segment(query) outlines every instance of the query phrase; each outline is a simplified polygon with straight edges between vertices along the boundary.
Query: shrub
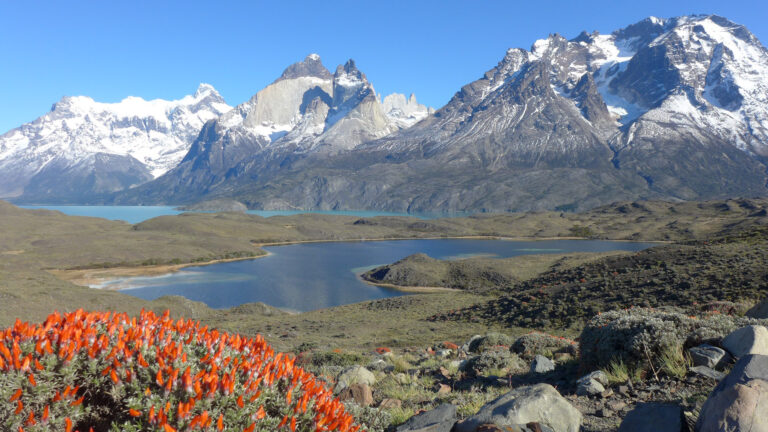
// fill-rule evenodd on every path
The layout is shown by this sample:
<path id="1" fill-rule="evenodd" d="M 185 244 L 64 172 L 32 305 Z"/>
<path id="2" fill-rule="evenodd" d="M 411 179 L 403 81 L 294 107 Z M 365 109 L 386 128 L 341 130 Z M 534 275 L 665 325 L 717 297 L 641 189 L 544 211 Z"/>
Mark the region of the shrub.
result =
<path id="1" fill-rule="evenodd" d="M 538 332 L 532 332 L 518 338 L 512 345 L 511 350 L 525 358 L 532 358 L 540 354 L 548 354 L 569 349 L 573 346 L 575 352 L 575 342 L 569 339 Z"/>
<path id="2" fill-rule="evenodd" d="M 372 407 L 366 406 L 361 406 L 353 402 L 345 402 L 345 408 L 358 422 L 360 424 L 365 427 L 368 432 L 383 432 L 392 422 L 392 415 L 387 411 Z"/>
<path id="3" fill-rule="evenodd" d="M 101 312 L 88 313 L 79 310 L 65 315 L 53 314 L 41 324 L 33 325 L 17 321 L 14 326 L 0 332 L 0 395 L 0 429 L 17 431 L 74 430 L 120 431 L 217 429 L 259 431 L 359 430 L 352 417 L 326 387 L 311 374 L 294 365 L 294 358 L 274 351 L 260 335 L 252 339 L 208 329 L 198 322 L 170 319 L 168 311 L 161 316 L 143 311 L 137 319 L 121 313 Z"/>
<path id="4" fill-rule="evenodd" d="M 489 333 L 481 337 L 475 339 L 470 342 L 468 347 L 470 352 L 479 353 L 491 348 L 500 346 L 509 347 L 513 340 L 507 335 L 499 333 Z"/>
<path id="5" fill-rule="evenodd" d="M 309 354 L 309 363 L 313 366 L 317 367 L 330 365 L 335 366 L 345 367 L 367 363 L 367 358 L 360 354 L 356 353 L 350 353 L 329 351 L 327 352 L 313 352 Z"/>
<path id="6" fill-rule="evenodd" d="M 664 311 L 645 308 L 634 308 L 621 311 L 612 311 L 595 316 L 582 331 L 580 339 L 581 363 L 584 370 L 593 370 L 606 366 L 612 361 L 620 361 L 633 367 L 648 363 L 648 359 L 658 360 L 665 350 L 691 347 L 706 342 L 718 344 L 720 339 L 737 328 L 752 324 L 765 325 L 766 320 L 743 318 L 717 314 L 700 318 L 673 311 Z"/>
<path id="7" fill-rule="evenodd" d="M 490 349 L 482 352 L 480 355 L 470 358 L 465 365 L 464 370 L 471 376 L 476 376 L 485 375 L 492 371 L 496 372 L 501 371 L 505 373 L 524 370 L 526 365 L 517 355 L 512 353 L 506 349 Z"/>

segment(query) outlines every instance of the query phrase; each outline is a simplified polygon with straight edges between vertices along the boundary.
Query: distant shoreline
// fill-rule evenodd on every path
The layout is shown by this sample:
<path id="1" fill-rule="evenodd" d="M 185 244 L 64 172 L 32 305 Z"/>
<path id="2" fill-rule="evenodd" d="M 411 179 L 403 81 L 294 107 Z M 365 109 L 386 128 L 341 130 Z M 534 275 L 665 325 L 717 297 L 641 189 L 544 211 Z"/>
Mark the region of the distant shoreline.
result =
<path id="1" fill-rule="evenodd" d="M 48 272 L 61 279 L 72 283 L 76 285 L 97 289 L 112 290 L 116 291 L 120 289 L 106 288 L 97 288 L 92 285 L 102 285 L 113 280 L 131 277 L 140 277 L 161 276 L 175 273 L 187 267 L 204 266 L 215 264 L 247 260 L 263 258 L 272 254 L 267 251 L 264 254 L 255 256 L 221 259 L 207 261 L 167 265 L 137 266 L 85 269 L 68 270 L 64 269 L 58 269 L 48 270 Z"/>
<path id="2" fill-rule="evenodd" d="M 102 285 L 112 280 L 130 277 L 140 277 L 159 276 L 175 273 L 184 268 L 198 266 L 204 266 L 222 263 L 263 258 L 272 254 L 268 251 L 264 250 L 262 255 L 186 263 L 145 266 L 134 266 L 69 270 L 65 269 L 48 270 L 48 272 L 63 280 L 79 285 L 95 289 L 118 290 L 107 288 L 96 288 L 92 285 Z M 299 244 L 326 243 L 357 242 L 398 241 L 405 240 L 436 240 L 467 239 L 510 241 L 541 241 L 564 240 L 594 240 L 588 238 L 572 236 L 562 237 L 525 237 L 483 236 L 476 235 L 472 236 L 422 237 L 397 237 L 346 239 L 296 240 L 276 242 L 252 242 L 253 246 L 260 248 L 266 247 Z M 359 276 L 362 281 L 368 284 L 393 289 L 404 292 L 421 293 L 443 291 L 462 291 L 457 289 L 441 287 L 417 287 L 401 286 L 392 284 L 376 283 L 366 280 Z M 603 241 L 628 242 L 636 242 L 629 240 L 593 239 Z M 670 243 L 663 241 L 643 241 L 643 243 Z"/>
<path id="3" fill-rule="evenodd" d="M 359 280 L 369 285 L 392 289 L 400 292 L 409 293 L 424 293 L 447 292 L 466 292 L 464 290 L 453 288 L 434 286 L 403 286 L 389 283 L 377 282 L 367 279 L 361 273 L 356 275 Z"/>

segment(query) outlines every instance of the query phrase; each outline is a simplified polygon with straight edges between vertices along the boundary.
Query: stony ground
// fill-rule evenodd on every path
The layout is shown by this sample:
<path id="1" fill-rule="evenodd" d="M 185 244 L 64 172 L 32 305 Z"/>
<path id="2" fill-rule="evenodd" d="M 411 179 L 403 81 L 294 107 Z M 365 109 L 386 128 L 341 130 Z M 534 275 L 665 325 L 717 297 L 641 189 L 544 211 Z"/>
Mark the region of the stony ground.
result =
<path id="1" fill-rule="evenodd" d="M 482 405 L 515 388 L 541 383 L 552 384 L 583 416 L 582 431 L 607 431 L 616 430 L 624 417 L 640 402 L 664 402 L 682 406 L 686 417 L 692 426 L 698 416 L 701 406 L 716 384 L 716 380 L 687 370 L 677 376 L 646 370 L 633 371 L 630 377 L 608 370 L 609 383 L 602 392 L 592 395 L 577 395 L 577 381 L 584 373 L 578 361 L 577 346 L 558 338 L 536 333 L 536 338 L 551 338 L 555 343 L 551 345 L 537 345 L 534 351 L 523 351 L 519 343 L 506 335 L 496 333 L 484 336 L 485 340 L 473 347 L 468 342 L 459 348 L 448 342 L 428 347 L 389 351 L 382 346 L 378 352 L 325 352 L 305 346 L 309 350 L 300 352 L 299 357 L 304 366 L 331 381 L 355 366 L 366 366 L 376 378 L 370 385 L 370 399 L 360 398 L 358 402 L 380 408 L 383 413 L 373 421 L 382 430 L 392 429 L 413 415 L 447 403 L 456 405 L 459 419 L 464 419 L 476 413 Z M 555 359 L 555 370 L 542 373 L 531 371 L 531 363 L 537 351 Z M 349 392 L 343 396 L 355 401 L 355 395 Z M 511 346 L 496 344 L 511 342 Z"/>

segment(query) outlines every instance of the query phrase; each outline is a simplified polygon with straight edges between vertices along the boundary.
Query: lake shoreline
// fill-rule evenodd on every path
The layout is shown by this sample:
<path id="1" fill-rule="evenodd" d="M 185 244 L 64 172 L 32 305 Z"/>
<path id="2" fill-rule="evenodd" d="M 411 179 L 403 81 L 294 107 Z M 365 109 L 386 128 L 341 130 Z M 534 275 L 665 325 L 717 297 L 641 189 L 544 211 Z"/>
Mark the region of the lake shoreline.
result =
<path id="1" fill-rule="evenodd" d="M 80 269 L 55 269 L 47 271 L 62 280 L 93 289 L 100 289 L 120 291 L 116 289 L 94 287 L 93 285 L 101 285 L 119 279 L 130 277 L 145 277 L 169 275 L 188 267 L 205 266 L 222 263 L 263 258 L 268 256 L 272 253 L 262 249 L 263 255 L 187 263 L 144 266 L 133 266 L 106 268 Z M 336 239 L 298 240 L 275 242 L 251 242 L 256 248 L 302 244 L 327 243 L 345 243 L 415 240 L 488 240 L 511 241 L 546 241 L 569 240 L 598 240 L 583 237 L 569 236 L 558 237 L 492 236 L 470 235 L 471 236 L 419 237 L 394 237 L 351 239 Z M 403 292 L 419 293 L 443 291 L 462 291 L 445 287 L 407 287 L 390 284 L 380 284 L 365 280 L 361 277 L 362 281 L 368 284 L 397 290 Z M 637 241 L 625 240 L 598 239 L 605 241 L 634 243 Z M 643 241 L 643 243 L 654 243 L 665 244 L 671 242 L 665 241 Z"/>
<path id="2" fill-rule="evenodd" d="M 359 280 L 369 285 L 385 288 L 396 290 L 396 291 L 405 293 L 422 294 L 435 293 L 458 292 L 465 291 L 460 289 L 445 287 L 433 286 L 405 286 L 387 283 L 377 282 L 367 279 L 361 273 L 356 275 Z"/>
<path id="3" fill-rule="evenodd" d="M 92 285 L 102 285 L 109 282 L 120 279 L 134 277 L 141 277 L 162 276 L 175 273 L 185 268 L 200 266 L 205 266 L 222 263 L 264 258 L 272 254 L 267 251 L 263 251 L 266 253 L 257 256 L 253 256 L 213 260 L 200 262 L 190 263 L 160 265 L 148 266 L 135 266 L 104 268 L 82 269 L 57 269 L 47 270 L 48 272 L 61 279 L 79 286 L 87 287 L 98 290 L 119 291 L 119 288 L 111 288 L 95 287 Z"/>

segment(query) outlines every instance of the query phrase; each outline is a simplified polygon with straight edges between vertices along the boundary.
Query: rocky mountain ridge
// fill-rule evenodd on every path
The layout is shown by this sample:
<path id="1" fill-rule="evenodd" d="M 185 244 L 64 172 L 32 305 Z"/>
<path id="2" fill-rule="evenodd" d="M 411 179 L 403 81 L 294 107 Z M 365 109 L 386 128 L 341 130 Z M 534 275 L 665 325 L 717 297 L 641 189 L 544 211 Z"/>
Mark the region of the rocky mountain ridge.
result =
<path id="1" fill-rule="evenodd" d="M 764 196 L 768 191 L 768 50 L 744 27 L 716 15 L 696 15 L 664 19 L 652 17 L 605 35 L 584 32 L 569 40 L 555 33 L 534 43 L 530 50 L 510 48 L 500 62 L 477 80 L 462 87 L 446 105 L 435 112 L 402 95 L 377 96 L 370 82 L 351 60 L 330 73 L 315 53 L 290 67 L 274 82 L 232 110 L 204 125 L 180 163 L 156 180 L 112 195 L 90 198 L 89 202 L 135 204 L 185 204 L 220 198 L 236 199 L 252 208 L 374 209 L 396 211 L 461 211 L 582 210 L 617 201 L 659 199 L 674 201 Z M 121 161 L 126 184 L 130 187 L 149 178 L 130 160 Z"/>
<path id="2" fill-rule="evenodd" d="M 301 140 L 282 138 L 281 144 L 290 142 L 294 149 L 223 167 L 216 183 L 208 173 L 172 172 L 159 181 L 117 197 L 117 202 L 191 202 L 204 197 L 231 197 L 256 208 L 383 209 L 401 211 L 501 211 L 554 209 L 580 210 L 620 200 L 641 199 L 684 200 L 766 195 L 765 155 L 768 150 L 768 52 L 746 28 L 712 14 L 664 19 L 652 17 L 607 35 L 585 32 L 570 40 L 556 34 L 536 42 L 530 50 L 510 49 L 498 65 L 465 86 L 443 107 L 411 127 L 388 133 L 378 108 L 369 108 L 375 97 L 365 89 L 357 72 L 340 68 L 334 78 L 334 87 L 342 80 L 356 90 L 357 111 L 344 111 L 342 98 L 332 97 L 329 118 L 342 111 L 351 117 L 342 123 L 347 137 L 336 136 L 331 125 L 323 138 L 300 145 Z M 188 184 L 190 177 L 206 188 L 175 188 L 168 185 Z M 326 148 L 308 155 L 305 149 Z M 200 143 L 211 141 L 201 134 Z"/>
<path id="3" fill-rule="evenodd" d="M 118 197 L 118 202 L 156 202 L 169 200 L 169 194 L 182 201 L 194 202 L 202 195 L 231 190 L 241 183 L 247 184 L 257 179 L 268 179 L 296 161 L 312 156 L 331 156 L 347 152 L 362 144 L 385 136 L 418 122 L 429 114 L 430 109 L 418 103 L 413 96 L 407 101 L 403 95 L 393 94 L 385 98 L 386 103 L 382 103 L 371 84 L 352 60 L 338 66 L 334 74 L 325 69 L 318 54 L 310 54 L 302 62 L 289 66 L 277 80 L 216 121 L 207 123 L 185 157 L 177 167 L 151 184 L 127 192 Z"/>
<path id="4" fill-rule="evenodd" d="M 195 93 L 174 101 L 157 99 L 148 101 L 137 97 L 129 97 L 118 103 L 100 103 L 86 96 L 65 97 L 53 105 L 49 112 L 35 120 L 0 136 L 0 197 L 7 198 L 22 196 L 29 200 L 45 201 L 50 199 L 77 200 L 84 195 L 113 192 L 146 182 L 164 173 L 178 164 L 206 121 L 215 118 L 231 109 L 215 89 L 207 84 L 201 84 Z"/>

